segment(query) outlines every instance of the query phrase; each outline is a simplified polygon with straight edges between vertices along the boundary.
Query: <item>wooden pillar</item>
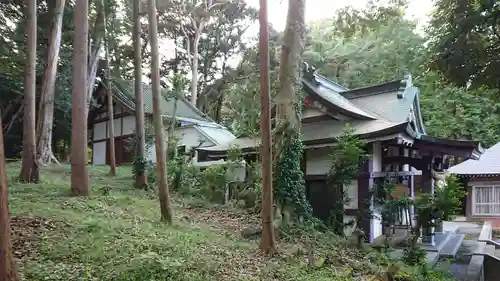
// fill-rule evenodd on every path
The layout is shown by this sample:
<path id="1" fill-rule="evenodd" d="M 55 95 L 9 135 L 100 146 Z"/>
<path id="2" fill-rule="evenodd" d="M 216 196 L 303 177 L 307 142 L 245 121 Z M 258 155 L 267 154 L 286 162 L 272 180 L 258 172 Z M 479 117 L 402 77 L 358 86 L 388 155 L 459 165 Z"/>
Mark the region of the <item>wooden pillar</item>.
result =
<path id="1" fill-rule="evenodd" d="M 434 192 L 432 173 L 433 155 L 426 155 L 422 157 L 424 165 L 423 164 L 422 171 L 421 188 L 423 193 L 428 193 L 433 194 Z M 423 227 L 422 230 L 422 243 L 434 246 L 435 244 L 434 227 L 427 228 Z"/>

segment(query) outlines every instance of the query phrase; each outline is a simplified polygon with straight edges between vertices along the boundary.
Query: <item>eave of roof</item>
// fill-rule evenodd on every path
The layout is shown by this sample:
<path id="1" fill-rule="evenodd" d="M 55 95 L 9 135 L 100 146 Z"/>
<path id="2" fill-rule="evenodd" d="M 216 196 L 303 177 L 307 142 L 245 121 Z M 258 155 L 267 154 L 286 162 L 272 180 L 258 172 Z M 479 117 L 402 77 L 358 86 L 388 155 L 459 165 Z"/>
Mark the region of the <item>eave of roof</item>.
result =
<path id="1" fill-rule="evenodd" d="M 485 150 L 479 159 L 470 159 L 449 168 L 448 171 L 451 173 L 459 175 L 481 176 L 494 175 L 500 175 L 500 143 L 499 143 Z"/>
<path id="2" fill-rule="evenodd" d="M 322 86 L 321 82 L 315 81 L 310 81 L 303 79 L 304 90 L 309 94 L 314 96 L 323 104 L 328 107 L 334 112 L 338 112 L 344 115 L 352 117 L 358 119 L 376 119 L 375 117 L 353 105 L 351 102 L 339 94 L 333 91 L 327 87 Z"/>
<path id="3" fill-rule="evenodd" d="M 314 123 L 310 123 L 302 124 L 301 137 L 304 144 L 332 143 L 336 141 L 336 137 L 340 136 L 342 129 L 349 123 L 358 136 L 365 139 L 394 134 L 395 133 L 402 133 L 409 124 L 406 122 L 398 123 L 388 122 L 380 120 L 353 120 L 348 122 L 333 120 Z M 217 146 L 198 148 L 199 150 L 210 151 L 226 151 L 232 147 L 235 146 L 243 150 L 253 150 L 260 146 L 260 138 L 239 138 L 230 142 Z"/>

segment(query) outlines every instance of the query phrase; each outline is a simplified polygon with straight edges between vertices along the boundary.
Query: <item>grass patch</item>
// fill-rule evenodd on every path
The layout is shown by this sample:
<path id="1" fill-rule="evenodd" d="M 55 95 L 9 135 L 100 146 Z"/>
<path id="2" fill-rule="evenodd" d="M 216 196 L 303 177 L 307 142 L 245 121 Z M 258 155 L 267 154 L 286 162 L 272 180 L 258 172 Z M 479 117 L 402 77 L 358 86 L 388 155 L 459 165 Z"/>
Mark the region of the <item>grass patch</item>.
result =
<path id="1" fill-rule="evenodd" d="M 19 262 L 24 280 L 79 281 L 99 280 L 138 281 L 163 280 L 178 281 L 245 280 L 312 280 L 317 281 L 378 280 L 372 278 L 384 270 L 391 262 L 388 258 L 369 249 L 362 250 L 350 249 L 344 241 L 329 234 L 296 229 L 283 235 L 279 243 L 281 255 L 271 258 L 262 256 L 258 249 L 258 241 L 246 240 L 240 237 L 239 232 L 242 228 L 260 224 L 258 215 L 234 209 L 209 206 L 192 205 L 192 200 L 173 196 L 174 224 L 169 226 L 159 223 L 159 204 L 155 193 L 133 189 L 131 167 L 119 167 L 115 178 L 108 178 L 108 167 L 89 167 L 92 195 L 88 198 L 69 197 L 70 177 L 67 169 L 43 171 L 41 184 L 21 184 L 16 180 L 19 164 L 10 164 L 8 168 L 10 194 L 9 201 L 13 222 L 15 254 Z M 399 280 L 424 280 L 411 268 L 402 267 L 402 272 L 412 278 Z M 304 248 L 313 243 L 315 267 L 308 266 L 311 255 Z M 109 187 L 109 193 L 101 191 L 104 186 Z"/>

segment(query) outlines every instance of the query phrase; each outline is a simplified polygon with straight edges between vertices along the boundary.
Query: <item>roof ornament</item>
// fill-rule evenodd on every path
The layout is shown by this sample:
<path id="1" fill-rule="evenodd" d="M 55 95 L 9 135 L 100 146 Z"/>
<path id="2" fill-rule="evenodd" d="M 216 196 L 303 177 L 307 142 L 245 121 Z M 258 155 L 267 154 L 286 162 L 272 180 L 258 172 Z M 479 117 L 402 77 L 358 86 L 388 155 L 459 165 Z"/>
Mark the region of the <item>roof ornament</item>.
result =
<path id="1" fill-rule="evenodd" d="M 402 89 L 402 91 L 398 91 L 397 94 L 397 98 L 400 99 L 404 99 L 404 94 L 406 90 L 412 87 L 413 87 L 412 80 L 412 78 L 410 74 L 408 74 L 403 77 L 405 78 L 401 80 L 401 84 L 400 89 Z"/>
<path id="2" fill-rule="evenodd" d="M 407 76 L 406 74 L 403 81 L 407 82 L 406 83 L 406 88 L 414 87 L 413 86 L 412 82 L 412 78 L 411 74 L 407 74 Z"/>
<path id="3" fill-rule="evenodd" d="M 315 80 L 314 73 L 315 75 L 316 68 L 311 65 L 310 66 L 307 62 L 303 62 L 302 65 L 302 69 L 304 78 L 309 81 L 311 81 L 311 82 Z"/>

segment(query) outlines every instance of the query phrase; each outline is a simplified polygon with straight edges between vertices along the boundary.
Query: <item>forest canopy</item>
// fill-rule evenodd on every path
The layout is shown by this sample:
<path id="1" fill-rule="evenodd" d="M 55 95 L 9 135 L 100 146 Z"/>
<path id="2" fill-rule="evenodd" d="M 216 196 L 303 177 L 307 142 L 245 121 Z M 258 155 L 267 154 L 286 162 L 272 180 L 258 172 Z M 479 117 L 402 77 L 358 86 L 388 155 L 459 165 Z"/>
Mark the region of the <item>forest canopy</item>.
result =
<path id="1" fill-rule="evenodd" d="M 429 134 L 442 137 L 475 139 L 489 146 L 497 142 L 500 134 L 498 92 L 499 86 L 493 70 L 500 68 L 498 54 L 500 47 L 498 2 L 492 1 L 473 1 L 439 0 L 435 5 L 425 32 L 416 33 L 416 23 L 405 16 L 407 1 L 371 1 L 362 9 L 347 7 L 340 9 L 330 18 L 308 23 L 303 60 L 316 67 L 319 73 L 349 88 L 356 88 L 401 78 L 410 73 L 420 89 L 423 116 Z M 237 136 L 257 135 L 259 129 L 258 64 L 258 50 L 256 38 L 249 38 L 249 27 L 256 23 L 257 11 L 242 0 L 214 7 L 209 13 L 210 19 L 200 34 L 198 45 L 197 106 L 216 121 L 225 125 Z M 7 157 L 15 157 L 21 149 L 22 121 L 21 108 L 25 51 L 24 44 L 25 25 L 22 10 L 23 1 L 1 1 L 0 6 L 0 102 Z M 188 19 L 197 11 L 174 3 L 164 7 L 159 4 L 158 31 L 160 50 L 168 49 L 177 51 L 160 51 L 160 73 L 163 87 L 168 87 L 175 67 L 190 81 L 192 76 L 190 56 L 186 52 L 192 52 L 196 32 Z M 70 142 L 71 66 L 74 4 L 70 1 L 65 5 L 55 93 L 53 144 L 54 150 Z M 104 5 L 109 36 L 110 62 L 111 75 L 127 79 L 133 78 L 133 53 L 131 33 L 133 23 L 131 1 L 106 0 Z M 45 58 L 50 37 L 51 15 L 55 1 L 40 1 L 38 5 L 38 58 Z M 281 33 L 271 29 L 270 43 L 271 93 L 276 93 Z M 143 75 L 149 78 L 148 23 L 144 20 L 141 26 Z M 97 1 L 90 1 L 89 18 L 89 34 L 95 37 L 98 11 Z M 37 95 L 40 91 L 44 66 L 44 59 L 37 59 Z M 97 77 L 102 75 L 102 68 L 97 71 Z M 235 57 L 240 59 L 240 63 L 234 64 Z M 464 19 L 464 10 L 469 15 Z"/>

